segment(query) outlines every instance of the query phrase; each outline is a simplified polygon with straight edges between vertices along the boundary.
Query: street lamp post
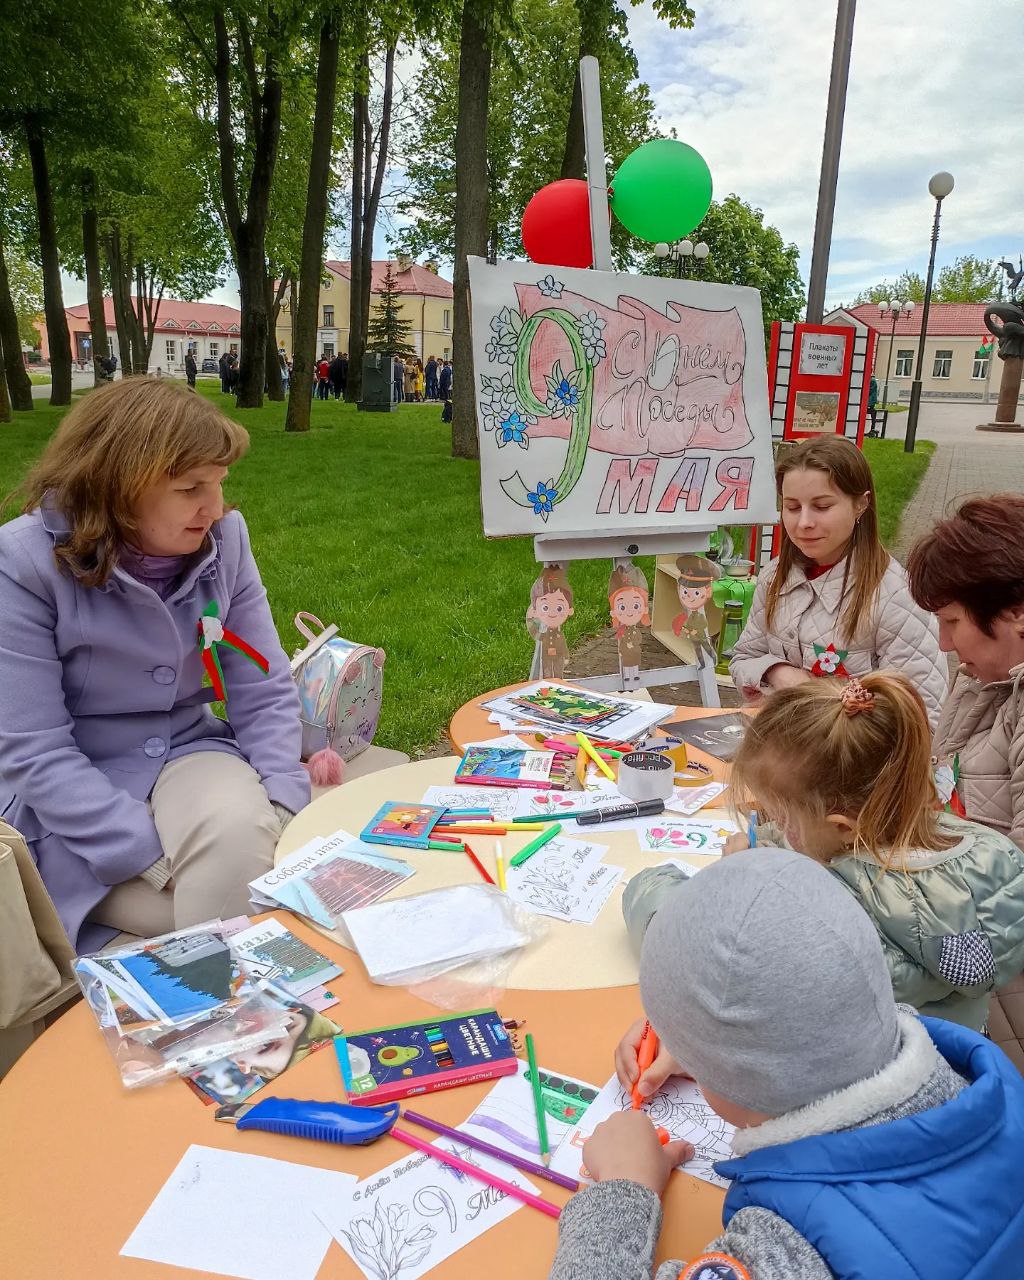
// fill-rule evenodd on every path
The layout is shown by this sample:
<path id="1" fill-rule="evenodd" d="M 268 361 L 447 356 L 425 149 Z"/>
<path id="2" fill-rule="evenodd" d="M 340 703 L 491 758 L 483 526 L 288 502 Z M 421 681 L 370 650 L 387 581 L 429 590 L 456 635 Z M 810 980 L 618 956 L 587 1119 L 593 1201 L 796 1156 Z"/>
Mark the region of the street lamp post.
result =
<path id="1" fill-rule="evenodd" d="M 942 200 L 950 194 L 954 187 L 954 177 L 946 171 L 939 171 L 929 181 L 928 188 L 936 203 L 926 284 L 923 305 L 921 327 L 914 380 L 912 384 L 904 448 L 904 452 L 913 453 L 915 446 L 922 388 L 922 374 L 936 253 L 939 233 Z"/>
<path id="2" fill-rule="evenodd" d="M 915 305 L 913 301 L 883 301 L 879 303 L 880 316 L 884 319 L 887 314 L 892 314 L 892 323 L 884 386 L 882 399 L 883 409 L 888 402 L 888 388 L 891 366 L 896 322 L 903 315 L 909 316 L 913 311 Z"/>
<path id="3" fill-rule="evenodd" d="M 709 247 L 705 242 L 701 241 L 695 244 L 687 238 L 671 244 L 660 242 L 654 246 L 655 255 L 662 260 L 668 258 L 674 260 L 676 265 L 675 275 L 677 279 L 683 277 L 683 263 L 691 258 L 700 261 L 707 257 L 709 253 Z"/>

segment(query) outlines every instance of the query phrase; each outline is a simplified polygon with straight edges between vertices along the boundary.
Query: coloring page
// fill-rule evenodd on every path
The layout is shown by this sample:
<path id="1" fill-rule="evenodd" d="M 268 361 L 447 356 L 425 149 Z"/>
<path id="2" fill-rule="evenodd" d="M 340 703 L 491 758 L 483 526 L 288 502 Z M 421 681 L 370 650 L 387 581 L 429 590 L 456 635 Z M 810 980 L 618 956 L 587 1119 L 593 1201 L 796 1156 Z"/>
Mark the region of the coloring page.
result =
<path id="1" fill-rule="evenodd" d="M 569 922 L 592 924 L 624 872 L 624 868 L 608 866 L 600 862 L 608 846 L 558 836 L 518 867 L 509 866 L 507 872 L 508 896 L 519 905 L 536 912 Z"/>
<path id="2" fill-rule="evenodd" d="M 673 866 L 679 869 L 689 878 L 699 873 L 703 868 L 691 862 L 679 859 L 669 858 L 656 865 L 661 866 Z"/>
<path id="3" fill-rule="evenodd" d="M 455 809 L 485 809 L 492 814 L 496 821 L 510 821 L 518 812 L 519 789 L 488 786 L 474 786 L 458 784 L 450 786 L 431 786 L 424 792 L 423 803 Z"/>
<path id="4" fill-rule="evenodd" d="M 713 1171 L 712 1164 L 731 1157 L 734 1128 L 712 1110 L 693 1081 L 674 1077 L 647 1104 L 645 1109 L 654 1125 L 665 1128 L 673 1139 L 683 1139 L 695 1147 L 695 1157 L 678 1168 L 718 1187 L 726 1187 L 729 1183 Z M 629 1111 L 632 1105 L 631 1095 L 622 1088 L 616 1076 L 612 1076 L 576 1127 L 554 1154 L 550 1167 L 563 1174 L 587 1182 L 591 1181 L 583 1163 L 582 1148 L 599 1123 L 616 1111 Z"/>
<path id="5" fill-rule="evenodd" d="M 504 1192 L 419 1152 L 405 1157 L 359 1183 L 350 1200 L 322 1199 L 313 1203 L 313 1211 L 369 1280 L 416 1280 L 520 1208 L 523 1204 Z M 532 1184 L 516 1170 L 456 1141 L 440 1138 L 435 1145 L 525 1190 L 534 1191 Z"/>
<path id="6" fill-rule="evenodd" d="M 508 733 L 496 737 L 464 743 L 464 749 L 477 748 L 505 748 L 537 750 L 539 744 L 527 740 L 512 733 Z"/>
<path id="7" fill-rule="evenodd" d="M 650 852 L 687 852 L 713 856 L 719 855 L 727 838 L 738 831 L 737 824 L 727 819 L 712 820 L 689 818 L 677 818 L 670 815 L 660 815 L 655 818 L 645 820 L 643 827 L 638 833 L 641 849 Z"/>
<path id="8" fill-rule="evenodd" d="M 516 1074 L 501 1078 L 462 1126 L 495 1145 L 514 1151 L 536 1161 L 540 1160 L 540 1147 L 529 1065 L 521 1060 Z M 538 1067 L 550 1147 L 553 1152 L 573 1130 L 600 1092 L 597 1086 Z"/>

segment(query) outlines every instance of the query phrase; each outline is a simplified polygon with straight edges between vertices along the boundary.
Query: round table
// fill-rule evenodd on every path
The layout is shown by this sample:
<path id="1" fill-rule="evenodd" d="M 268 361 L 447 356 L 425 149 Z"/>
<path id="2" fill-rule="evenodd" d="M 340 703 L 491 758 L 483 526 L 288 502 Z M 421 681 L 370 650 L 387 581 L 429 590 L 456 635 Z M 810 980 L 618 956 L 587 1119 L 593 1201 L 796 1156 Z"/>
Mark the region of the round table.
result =
<path id="1" fill-rule="evenodd" d="M 119 1256 L 119 1251 L 191 1142 L 370 1176 L 408 1151 L 388 1137 L 366 1148 L 341 1148 L 220 1125 L 185 1085 L 174 1083 L 130 1092 L 124 1089 L 87 1007 L 81 1002 L 59 1019 L 23 1056 L 0 1085 L 0 1125 L 4 1156 L 0 1178 L 0 1274 L 21 1280 L 149 1278 L 206 1274 Z M 536 1039 L 540 1065 L 602 1085 L 612 1072 L 612 1052 L 623 1031 L 641 1012 L 636 982 L 546 991 L 530 974 L 534 962 L 523 959 L 521 973 L 497 1003 L 505 1016 L 524 1020 Z M 324 795 L 296 817 L 282 838 L 279 855 L 340 827 L 355 832 L 385 799 L 418 799 L 432 778 L 451 779 L 453 758 L 400 767 L 358 779 Z M 556 1223 L 527 1206 L 446 1261 L 433 1275 L 469 1280 L 485 1274 L 493 1280 L 530 1280 L 546 1276 L 556 1245 Z M 288 927 L 345 966 L 340 1003 L 327 1012 L 350 1031 L 433 1016 L 437 1010 L 402 989 L 371 985 L 357 956 L 289 914 L 275 913 Z M 658 1258 L 692 1258 L 720 1231 L 722 1191 L 684 1174 L 670 1179 Z M 328 1048 L 295 1065 L 258 1095 L 341 1100 L 343 1093 L 334 1054 Z M 417 1106 L 444 1123 L 458 1124 L 478 1105 L 490 1086 L 484 1083 L 426 1096 Z M 351 1280 L 361 1274 L 339 1247 L 331 1245 L 318 1280 Z M 471 882 L 477 873 L 462 855 L 434 853 L 446 882 Z M 568 926 L 552 920 L 552 930 L 536 950 L 551 949 L 563 931 L 599 947 L 598 926 Z M 596 837 L 611 848 L 605 860 L 630 867 L 629 834 L 610 832 Z M 569 1194 L 547 1183 L 537 1188 L 554 1203 L 564 1203 Z M 600 916 L 613 926 L 620 919 L 618 902 L 610 901 Z M 421 866 L 408 891 L 427 888 L 428 869 Z M 490 841 L 481 839 L 481 857 L 489 857 Z M 402 849 L 410 861 L 428 856 Z"/>

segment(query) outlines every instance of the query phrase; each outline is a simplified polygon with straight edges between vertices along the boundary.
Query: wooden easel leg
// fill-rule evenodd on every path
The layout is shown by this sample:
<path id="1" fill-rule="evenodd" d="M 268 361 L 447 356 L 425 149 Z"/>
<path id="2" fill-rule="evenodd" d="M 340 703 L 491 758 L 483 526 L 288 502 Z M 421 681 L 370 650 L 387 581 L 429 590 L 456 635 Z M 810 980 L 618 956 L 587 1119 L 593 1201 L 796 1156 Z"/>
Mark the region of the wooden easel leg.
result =
<path id="1" fill-rule="evenodd" d="M 703 645 L 697 645 L 697 679 L 704 707 L 721 707 L 720 695 L 715 672 L 715 660 Z"/>

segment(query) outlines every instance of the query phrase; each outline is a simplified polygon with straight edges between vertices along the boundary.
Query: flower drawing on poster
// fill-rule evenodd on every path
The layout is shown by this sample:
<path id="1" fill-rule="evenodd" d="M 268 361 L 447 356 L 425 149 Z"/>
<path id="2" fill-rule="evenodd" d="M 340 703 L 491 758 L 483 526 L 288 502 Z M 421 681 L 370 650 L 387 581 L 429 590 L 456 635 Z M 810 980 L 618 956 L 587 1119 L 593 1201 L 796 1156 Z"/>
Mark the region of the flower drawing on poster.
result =
<path id="1" fill-rule="evenodd" d="M 600 531 L 604 528 L 719 524 L 723 514 L 752 523 L 776 520 L 760 304 L 755 290 L 570 269 L 558 271 L 523 263 L 493 265 L 471 262 L 477 408 L 482 429 L 481 468 L 485 531 L 494 536 L 546 530 Z M 503 460 L 520 457 L 510 444 L 541 458 L 523 474 Z"/>

